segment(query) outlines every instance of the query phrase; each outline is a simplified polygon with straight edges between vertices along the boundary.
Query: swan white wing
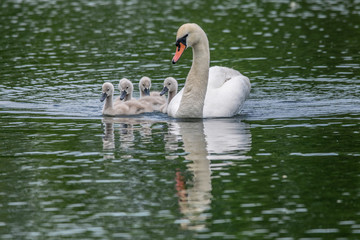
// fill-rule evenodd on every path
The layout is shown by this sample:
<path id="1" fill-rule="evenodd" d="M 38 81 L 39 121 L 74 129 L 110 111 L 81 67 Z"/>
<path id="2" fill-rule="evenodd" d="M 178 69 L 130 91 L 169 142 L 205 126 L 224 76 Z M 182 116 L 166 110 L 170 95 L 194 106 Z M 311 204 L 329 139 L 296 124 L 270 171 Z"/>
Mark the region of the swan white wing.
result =
<path id="1" fill-rule="evenodd" d="M 181 100 L 183 94 L 184 88 L 179 92 L 177 93 L 171 101 L 168 106 L 167 112 L 169 116 L 174 117 L 175 117 L 176 114 L 179 108 Z"/>
<path id="2" fill-rule="evenodd" d="M 230 117 L 235 115 L 239 113 L 243 107 L 244 103 L 250 92 L 251 87 L 249 79 L 241 74 L 235 70 L 228 72 L 231 75 L 221 75 L 221 72 L 216 72 L 217 79 L 215 79 L 213 75 L 208 79 L 212 79 L 208 86 L 208 87 L 205 99 L 203 114 L 203 118 L 214 117 Z M 219 85 L 219 81 L 223 84 L 219 87 L 213 87 Z M 229 68 L 224 68 L 220 70 L 222 71 Z M 234 73 L 237 72 L 237 75 Z"/>
<path id="3" fill-rule="evenodd" d="M 208 88 L 217 88 L 221 87 L 224 83 L 232 78 L 240 75 L 243 76 L 241 73 L 236 70 L 226 67 L 214 66 L 209 68 L 209 75 L 208 84 Z"/>

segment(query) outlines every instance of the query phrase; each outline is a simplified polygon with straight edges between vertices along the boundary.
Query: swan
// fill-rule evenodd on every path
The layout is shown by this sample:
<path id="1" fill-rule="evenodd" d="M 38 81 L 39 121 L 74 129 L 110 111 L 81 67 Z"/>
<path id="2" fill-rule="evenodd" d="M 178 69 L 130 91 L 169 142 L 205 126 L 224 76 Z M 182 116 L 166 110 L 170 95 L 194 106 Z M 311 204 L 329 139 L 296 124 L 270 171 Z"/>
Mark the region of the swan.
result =
<path id="1" fill-rule="evenodd" d="M 113 101 L 114 87 L 112 83 L 107 82 L 102 85 L 102 95 L 100 99 L 102 103 L 105 99 L 105 103 L 102 111 L 103 115 L 115 116 L 116 115 L 131 115 L 140 114 L 146 112 L 151 112 L 154 110 L 147 104 L 145 104 L 135 100 L 129 100 L 125 102 L 122 102 L 114 106 Z"/>
<path id="2" fill-rule="evenodd" d="M 164 81 L 164 86 L 161 92 L 160 93 L 161 96 L 165 94 L 165 93 L 169 93 L 168 94 L 167 102 L 160 108 L 160 112 L 167 113 L 167 108 L 173 98 L 177 93 L 178 85 L 178 83 L 175 78 L 171 77 L 167 77 Z"/>
<path id="3" fill-rule="evenodd" d="M 206 34 L 199 25 L 192 23 L 188 23 L 183 25 L 178 29 L 176 39 L 176 52 L 171 62 L 175 64 L 180 58 L 183 53 L 188 47 L 192 47 L 193 57 L 192 65 L 187 77 L 184 88 L 176 95 L 170 103 L 167 110 L 168 115 L 175 118 L 200 118 L 223 117 L 230 117 L 238 114 L 241 110 L 247 97 L 248 97 L 251 89 L 251 85 L 249 79 L 236 70 L 230 68 L 217 66 L 209 68 L 210 62 L 210 53 L 208 40 Z"/>
<path id="4" fill-rule="evenodd" d="M 139 84 L 140 98 L 144 97 L 145 96 L 160 96 L 160 92 L 150 92 L 151 84 L 151 79 L 148 77 L 145 76 L 140 79 Z"/>

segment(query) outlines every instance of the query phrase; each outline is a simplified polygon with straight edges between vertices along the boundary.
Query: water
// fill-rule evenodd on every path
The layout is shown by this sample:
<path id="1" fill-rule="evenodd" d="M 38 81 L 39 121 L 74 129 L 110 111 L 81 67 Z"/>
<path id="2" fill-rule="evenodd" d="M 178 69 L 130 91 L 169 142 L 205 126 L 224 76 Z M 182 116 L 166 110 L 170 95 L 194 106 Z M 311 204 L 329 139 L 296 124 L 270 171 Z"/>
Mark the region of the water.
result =
<path id="1" fill-rule="evenodd" d="M 360 1 L 145 1 L 5 1 L 0 2 L 0 123 L 1 127 L 0 174 L 0 239 L 291 239 L 360 239 L 359 113 L 360 95 L 359 81 L 360 57 L 359 39 L 360 29 Z M 195 22 L 202 26 L 210 40 L 211 64 L 232 67 L 249 77 L 252 83 L 251 95 L 241 115 L 227 119 L 209 119 L 201 121 L 179 121 L 156 112 L 135 117 L 105 118 L 101 116 L 102 104 L 99 100 L 102 82 L 109 81 L 116 85 L 121 77 L 127 77 L 136 84 L 144 74 L 152 78 L 154 90 L 160 90 L 164 79 L 169 76 L 175 77 L 182 87 L 191 64 L 191 51 L 186 52 L 177 65 L 171 64 L 177 27 L 186 22 Z"/>

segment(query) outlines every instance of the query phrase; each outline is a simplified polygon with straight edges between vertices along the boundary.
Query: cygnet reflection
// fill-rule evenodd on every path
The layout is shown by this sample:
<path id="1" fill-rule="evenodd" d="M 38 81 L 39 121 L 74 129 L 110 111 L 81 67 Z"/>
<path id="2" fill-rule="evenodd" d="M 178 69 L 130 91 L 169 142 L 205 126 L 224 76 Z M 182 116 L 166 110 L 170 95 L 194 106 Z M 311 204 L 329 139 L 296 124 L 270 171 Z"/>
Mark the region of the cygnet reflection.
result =
<path id="1" fill-rule="evenodd" d="M 104 123 L 104 128 L 103 145 L 103 149 L 106 150 L 111 150 L 115 148 L 114 133 L 114 124 L 113 122 L 108 119 L 110 118 L 104 118 L 102 121 L 103 125 Z"/>
<path id="2" fill-rule="evenodd" d="M 134 143 L 135 137 L 134 132 L 138 133 L 143 137 L 151 136 L 152 132 L 151 125 L 155 122 L 139 118 L 121 118 L 109 117 L 105 117 L 101 120 L 104 126 L 103 147 L 104 150 L 108 150 L 115 149 L 117 144 L 124 150 L 134 147 Z M 118 139 L 115 137 L 118 136 Z"/>

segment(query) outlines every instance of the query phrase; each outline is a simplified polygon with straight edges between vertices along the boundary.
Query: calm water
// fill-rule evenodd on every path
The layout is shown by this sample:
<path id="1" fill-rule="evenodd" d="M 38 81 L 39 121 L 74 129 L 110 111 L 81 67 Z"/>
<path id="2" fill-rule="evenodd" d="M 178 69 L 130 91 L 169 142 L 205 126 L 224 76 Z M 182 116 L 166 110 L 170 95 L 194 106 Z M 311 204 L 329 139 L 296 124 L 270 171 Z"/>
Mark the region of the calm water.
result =
<path id="1" fill-rule="evenodd" d="M 18 1 L 2 0 L 0 11 L 0 239 L 325 239 L 360 239 L 360 1 L 326 1 L 159 1 L 74 1 L 48 0 Z M 182 88 L 191 64 L 191 51 L 187 51 L 177 65 L 171 65 L 177 27 L 186 22 L 196 22 L 207 32 L 211 49 L 211 64 L 233 67 L 249 77 L 252 83 L 251 95 L 241 115 L 227 119 L 209 119 L 201 121 L 177 121 L 157 112 L 129 118 L 102 118 L 101 113 L 102 104 L 99 100 L 102 82 L 109 81 L 117 85 L 119 78 L 127 77 L 136 84 L 143 75 L 153 78 L 153 90 L 160 90 L 164 79 L 169 76 L 177 78 Z"/>

